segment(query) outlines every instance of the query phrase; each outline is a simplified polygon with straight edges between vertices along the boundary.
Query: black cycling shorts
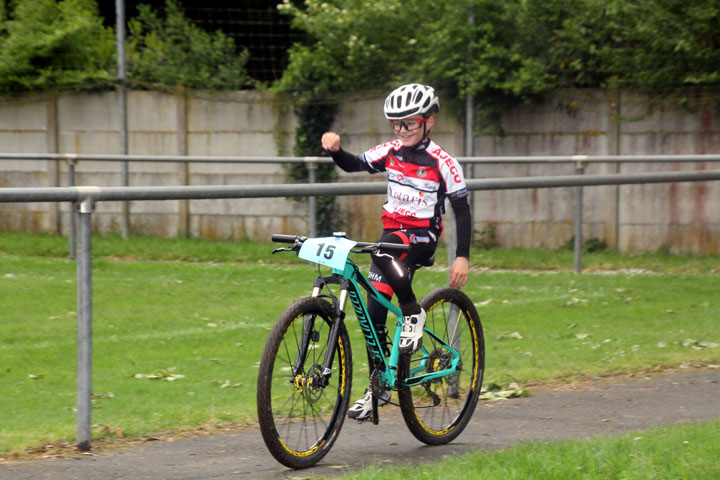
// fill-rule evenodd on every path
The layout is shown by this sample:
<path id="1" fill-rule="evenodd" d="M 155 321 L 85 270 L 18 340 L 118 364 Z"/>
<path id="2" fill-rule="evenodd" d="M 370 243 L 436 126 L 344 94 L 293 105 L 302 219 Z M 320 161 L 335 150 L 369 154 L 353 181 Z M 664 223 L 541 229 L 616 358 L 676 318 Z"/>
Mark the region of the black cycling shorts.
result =
<path id="1" fill-rule="evenodd" d="M 401 304 L 414 300 L 411 285 L 412 278 L 416 265 L 425 263 L 433 256 L 436 249 L 439 236 L 435 230 L 431 229 L 415 228 L 417 229 L 384 230 L 379 241 L 383 242 L 410 245 L 410 251 L 396 254 L 392 254 L 401 266 L 402 274 L 398 272 L 388 257 L 373 257 L 373 262 L 369 271 L 368 278 L 376 289 L 380 292 L 390 296 L 396 293 Z"/>

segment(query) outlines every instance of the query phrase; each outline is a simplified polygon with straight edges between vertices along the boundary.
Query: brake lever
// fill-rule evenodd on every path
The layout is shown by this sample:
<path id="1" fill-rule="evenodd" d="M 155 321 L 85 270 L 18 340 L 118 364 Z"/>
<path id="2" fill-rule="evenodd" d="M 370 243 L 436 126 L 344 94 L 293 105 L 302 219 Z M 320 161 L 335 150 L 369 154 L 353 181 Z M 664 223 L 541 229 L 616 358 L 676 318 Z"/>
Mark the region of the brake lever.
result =
<path id="1" fill-rule="evenodd" d="M 272 251 L 272 255 L 278 252 L 287 251 L 299 252 L 299 251 L 302 246 L 304 241 L 307 240 L 307 237 L 297 237 L 296 236 L 295 241 L 291 247 L 283 247 L 275 249 Z"/>
<path id="2" fill-rule="evenodd" d="M 375 245 L 370 248 L 370 251 L 371 255 L 379 258 L 381 257 L 393 259 L 396 258 L 391 255 L 387 253 L 381 252 L 380 248 L 376 245 Z"/>

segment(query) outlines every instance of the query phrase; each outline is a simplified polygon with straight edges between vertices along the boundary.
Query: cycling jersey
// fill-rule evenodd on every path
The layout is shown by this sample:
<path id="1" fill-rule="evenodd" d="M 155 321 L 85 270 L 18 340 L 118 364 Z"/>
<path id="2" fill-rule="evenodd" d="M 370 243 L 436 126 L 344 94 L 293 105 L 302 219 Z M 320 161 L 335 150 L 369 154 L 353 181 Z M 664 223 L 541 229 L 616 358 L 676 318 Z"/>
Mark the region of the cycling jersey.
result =
<path id="1" fill-rule="evenodd" d="M 467 201 L 467 189 L 460 164 L 434 141 L 427 139 L 412 147 L 406 147 L 397 139 L 374 147 L 359 156 L 340 150 L 331 153 L 334 162 L 346 172 L 366 171 L 373 173 L 386 172 L 388 177 L 387 199 L 383 207 L 382 221 L 385 229 L 424 228 L 434 230 L 439 234 L 442 230 L 441 216 L 444 212 L 444 199 L 449 199 L 456 217 L 457 233 L 457 246 L 456 255 L 469 258 L 471 226 L 470 211 Z"/>

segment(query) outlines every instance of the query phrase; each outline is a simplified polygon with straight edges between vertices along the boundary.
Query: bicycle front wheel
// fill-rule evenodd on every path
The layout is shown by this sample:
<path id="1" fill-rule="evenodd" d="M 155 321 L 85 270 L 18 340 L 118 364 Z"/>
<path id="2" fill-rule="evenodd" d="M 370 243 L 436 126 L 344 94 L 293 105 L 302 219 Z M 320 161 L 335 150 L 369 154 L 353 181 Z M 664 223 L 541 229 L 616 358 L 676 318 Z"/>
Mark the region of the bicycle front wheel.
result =
<path id="1" fill-rule="evenodd" d="M 257 388 L 257 403 L 259 423 L 263 438 L 270 452 L 280 463 L 291 468 L 306 468 L 315 464 L 327 454 L 339 434 L 349 402 L 352 373 L 352 363 L 349 337 L 345 326 L 341 325 L 337 343 L 328 346 L 328 338 L 333 320 L 331 304 L 321 299 L 309 297 L 298 300 L 288 307 L 278 319 L 268 337 L 260 365 Z M 326 352 L 329 348 L 334 350 L 331 375 L 325 384 L 322 366 Z"/>
<path id="2" fill-rule="evenodd" d="M 479 317 L 471 300 L 459 290 L 443 286 L 432 291 L 421 300 L 420 304 L 427 314 L 426 328 L 432 331 L 437 338 L 425 331 L 422 349 L 410 355 L 401 355 L 399 365 L 399 375 L 412 386 L 400 386 L 399 401 L 404 419 L 411 433 L 419 440 L 427 444 L 435 445 L 448 443 L 457 437 L 467 425 L 474 412 L 481 389 L 484 367 L 484 337 Z M 432 377 L 421 383 L 412 384 L 412 377 L 425 376 L 451 368 L 455 355 L 453 351 L 460 355 L 456 372 L 446 376 Z"/>

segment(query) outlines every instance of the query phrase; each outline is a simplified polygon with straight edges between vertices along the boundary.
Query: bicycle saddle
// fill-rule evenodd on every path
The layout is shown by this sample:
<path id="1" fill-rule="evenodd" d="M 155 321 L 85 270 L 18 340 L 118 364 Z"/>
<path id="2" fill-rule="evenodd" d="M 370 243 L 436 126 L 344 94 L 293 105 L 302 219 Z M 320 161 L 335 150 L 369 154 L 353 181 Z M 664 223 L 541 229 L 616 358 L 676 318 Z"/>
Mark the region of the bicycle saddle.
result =
<path id="1" fill-rule="evenodd" d="M 416 268 L 427 267 L 431 267 L 434 263 L 434 255 L 426 259 L 417 262 L 416 264 Z"/>

